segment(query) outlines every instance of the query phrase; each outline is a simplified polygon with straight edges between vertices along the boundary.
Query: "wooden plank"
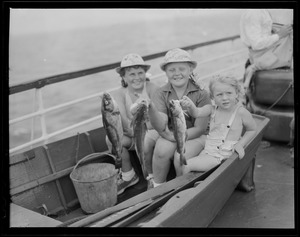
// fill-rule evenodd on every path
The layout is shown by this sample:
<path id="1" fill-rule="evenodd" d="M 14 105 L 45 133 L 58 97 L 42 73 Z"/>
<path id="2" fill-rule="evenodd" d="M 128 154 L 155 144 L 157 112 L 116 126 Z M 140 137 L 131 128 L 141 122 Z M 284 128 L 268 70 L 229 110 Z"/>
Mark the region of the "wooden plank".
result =
<path id="1" fill-rule="evenodd" d="M 54 167 L 55 170 L 58 171 L 66 169 L 75 165 L 79 160 L 88 155 L 94 152 L 93 151 L 93 150 L 86 134 L 78 134 L 71 137 L 61 140 L 48 144 L 47 143 L 47 147 L 51 156 Z M 76 157 L 77 155 L 77 159 L 76 161 Z"/>
<path id="2" fill-rule="evenodd" d="M 28 152 L 18 155 L 19 156 L 10 162 L 15 165 L 10 166 L 10 178 L 11 186 L 10 193 L 12 196 L 44 184 L 54 181 L 67 175 L 71 172 L 75 164 L 75 157 L 76 153 L 75 149 L 77 142 L 77 134 L 75 136 L 49 144 L 46 147 L 51 155 L 54 169 L 59 170 L 53 174 L 45 150 L 43 146 L 31 150 L 33 154 L 28 162 L 19 163 L 23 161 L 27 161 L 26 156 Z M 92 148 L 90 143 L 86 134 L 79 135 L 80 143 L 78 154 L 78 159 L 80 159 L 92 152 Z M 34 160 L 33 157 L 37 157 Z"/>
<path id="3" fill-rule="evenodd" d="M 71 167 L 66 169 L 55 173 L 41 178 L 37 180 L 32 181 L 20 186 L 10 189 L 10 195 L 15 195 L 17 194 L 44 184 L 53 181 L 62 177 L 69 174 L 72 171 L 73 167 Z"/>
<path id="4" fill-rule="evenodd" d="M 10 187 L 13 188 L 18 187 L 31 181 L 35 181 L 39 178 L 46 176 L 52 173 L 49 165 L 47 159 L 46 154 L 43 148 L 44 147 L 37 147 L 32 150 L 32 158 L 34 155 L 35 159 L 30 159 L 25 162 L 20 162 L 13 164 L 15 165 L 10 165 L 9 169 L 10 179 Z M 21 155 L 26 159 L 27 153 L 29 152 L 26 152 Z"/>
<path id="5" fill-rule="evenodd" d="M 63 209 L 63 207 L 59 199 L 54 182 L 42 186 L 38 186 L 34 188 L 16 195 L 10 197 L 12 202 L 25 208 L 36 212 L 43 213 L 44 213 L 44 209 L 43 206 L 47 207 L 47 212 L 53 214 L 54 214 L 58 211 L 64 210 Z"/>
<path id="6" fill-rule="evenodd" d="M 10 171 L 10 190 L 11 200 L 16 204 L 31 210 L 43 213 L 42 212 L 41 206 L 44 205 L 47 207 L 47 211 L 52 212 L 57 209 L 61 209 L 62 205 L 58 197 L 57 189 L 53 183 L 49 182 L 49 178 L 53 177 L 53 176 L 45 151 L 43 147 L 38 147 L 29 151 L 34 155 L 35 159 L 29 159 L 24 162 L 15 163 L 9 167 Z M 25 159 L 28 152 L 23 153 Z"/>
<path id="7" fill-rule="evenodd" d="M 132 215 L 134 213 L 150 204 L 152 201 L 152 199 L 149 199 L 129 207 L 111 215 L 106 218 L 103 219 L 95 224 L 94 224 L 89 227 L 103 227 L 108 226 L 113 223 L 117 221 L 115 220 L 120 220 L 128 216 L 128 215 Z"/>
<path id="8" fill-rule="evenodd" d="M 105 139 L 106 133 L 104 128 L 102 127 L 100 128 L 99 128 L 89 131 L 89 135 L 91 142 L 92 140 L 92 145 L 94 149 L 94 152 L 102 152 L 108 150 L 107 143 L 106 145 Z"/>
<path id="9" fill-rule="evenodd" d="M 10 227 L 54 227 L 60 224 L 61 224 L 61 222 L 57 220 L 51 218 L 40 214 L 12 203 L 10 205 Z"/>

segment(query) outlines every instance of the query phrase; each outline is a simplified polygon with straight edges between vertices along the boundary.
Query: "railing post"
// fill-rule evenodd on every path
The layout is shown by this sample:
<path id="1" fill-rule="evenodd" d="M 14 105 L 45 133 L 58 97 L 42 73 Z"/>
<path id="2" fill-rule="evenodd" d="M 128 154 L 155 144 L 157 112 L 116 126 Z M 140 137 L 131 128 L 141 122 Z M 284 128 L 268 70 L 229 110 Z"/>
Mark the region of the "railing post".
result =
<path id="1" fill-rule="evenodd" d="M 42 137 L 47 137 L 48 133 L 47 135 L 47 130 L 45 118 L 45 114 L 43 113 L 41 113 L 40 116 L 42 132 Z M 39 111 L 43 111 L 44 110 L 42 94 L 42 89 L 44 88 L 40 88 L 36 89 L 38 97 L 38 104 L 39 108 L 38 109 Z M 45 145 L 48 139 L 47 138 L 43 141 L 43 142 Z"/>
<path id="2" fill-rule="evenodd" d="M 31 120 L 31 137 L 30 141 L 33 141 L 34 140 L 34 136 L 35 130 L 34 132 L 35 126 L 35 117 L 32 117 Z M 37 93 L 37 89 L 35 89 L 33 97 L 33 113 L 36 112 L 36 107 L 37 95 L 38 97 Z M 33 147 L 31 144 L 31 148 Z"/>

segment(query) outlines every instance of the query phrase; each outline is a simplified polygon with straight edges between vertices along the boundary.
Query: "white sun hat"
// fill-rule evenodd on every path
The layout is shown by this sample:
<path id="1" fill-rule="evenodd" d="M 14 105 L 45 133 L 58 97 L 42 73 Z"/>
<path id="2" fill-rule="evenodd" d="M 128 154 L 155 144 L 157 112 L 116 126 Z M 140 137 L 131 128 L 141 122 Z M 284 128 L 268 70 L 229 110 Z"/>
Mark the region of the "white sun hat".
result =
<path id="1" fill-rule="evenodd" d="M 160 64 L 160 68 L 164 71 L 165 71 L 165 66 L 170 63 L 179 62 L 189 62 L 193 65 L 193 69 L 196 68 L 197 64 L 197 62 L 192 60 L 191 55 L 186 51 L 179 48 L 175 48 L 167 52 L 164 58 L 164 62 Z"/>
<path id="2" fill-rule="evenodd" d="M 123 57 L 120 67 L 115 68 L 116 72 L 120 74 L 120 70 L 123 68 L 128 67 L 140 65 L 142 66 L 146 66 L 146 71 L 148 71 L 151 66 L 145 63 L 141 56 L 137 54 L 134 53 L 128 54 L 127 55 Z"/>

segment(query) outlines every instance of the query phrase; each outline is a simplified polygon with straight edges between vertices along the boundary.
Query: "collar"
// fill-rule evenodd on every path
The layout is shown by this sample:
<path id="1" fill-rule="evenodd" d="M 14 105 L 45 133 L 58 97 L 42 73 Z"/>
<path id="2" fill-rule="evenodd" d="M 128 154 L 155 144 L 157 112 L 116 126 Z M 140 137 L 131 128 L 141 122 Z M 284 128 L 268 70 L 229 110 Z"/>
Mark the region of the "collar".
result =
<path id="1" fill-rule="evenodd" d="M 191 80 L 189 80 L 188 83 L 186 90 L 187 94 L 190 92 L 198 91 L 199 90 L 199 86 L 198 86 L 191 82 Z M 162 90 L 166 92 L 172 92 L 170 91 L 174 90 L 171 83 L 169 82 L 167 82 L 167 85 L 166 83 L 163 87 L 162 85 Z"/>

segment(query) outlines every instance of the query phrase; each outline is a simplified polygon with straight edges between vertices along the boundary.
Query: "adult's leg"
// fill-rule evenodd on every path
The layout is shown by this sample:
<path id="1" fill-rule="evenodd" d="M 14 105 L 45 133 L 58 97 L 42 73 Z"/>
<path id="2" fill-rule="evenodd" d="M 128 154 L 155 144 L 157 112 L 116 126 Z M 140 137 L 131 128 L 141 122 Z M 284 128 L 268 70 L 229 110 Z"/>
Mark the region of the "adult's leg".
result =
<path id="1" fill-rule="evenodd" d="M 122 143 L 123 147 L 122 154 L 122 172 L 127 172 L 133 169 L 130 158 L 130 155 L 128 150 L 131 146 L 133 141 L 132 138 L 126 137 L 128 136 L 123 136 Z"/>
<path id="2" fill-rule="evenodd" d="M 161 137 L 159 137 L 157 141 L 154 149 L 153 158 L 153 167 L 152 165 L 153 170 L 154 182 L 158 184 L 165 182 L 166 180 L 167 175 L 169 171 L 170 166 L 171 158 L 173 158 L 174 152 L 176 148 L 176 144 L 175 142 L 171 142 Z"/>
<path id="3" fill-rule="evenodd" d="M 149 129 L 145 136 L 144 145 L 145 164 L 148 175 L 151 174 L 151 175 L 153 174 L 152 161 L 153 153 L 156 142 L 159 137 L 159 135 L 157 131 L 153 129 L 150 130 Z"/>
<path id="4" fill-rule="evenodd" d="M 131 145 L 132 141 L 132 139 L 126 136 L 123 136 L 122 143 L 123 147 L 122 154 L 122 169 L 121 167 L 122 172 L 127 172 L 131 170 L 132 169 L 132 165 L 130 159 L 130 155 L 128 151 L 128 149 Z M 112 145 L 110 141 L 106 135 L 106 143 L 110 152 L 112 151 Z"/>
<path id="5" fill-rule="evenodd" d="M 117 179 L 117 191 L 118 195 L 122 193 L 129 187 L 134 185 L 139 182 L 139 177 L 137 176 L 135 171 L 131 164 L 130 155 L 128 150 L 131 149 L 132 143 L 133 143 L 133 139 L 126 136 L 123 136 L 122 143 L 123 147 L 122 154 L 122 171 L 121 175 L 122 176 Z"/>

